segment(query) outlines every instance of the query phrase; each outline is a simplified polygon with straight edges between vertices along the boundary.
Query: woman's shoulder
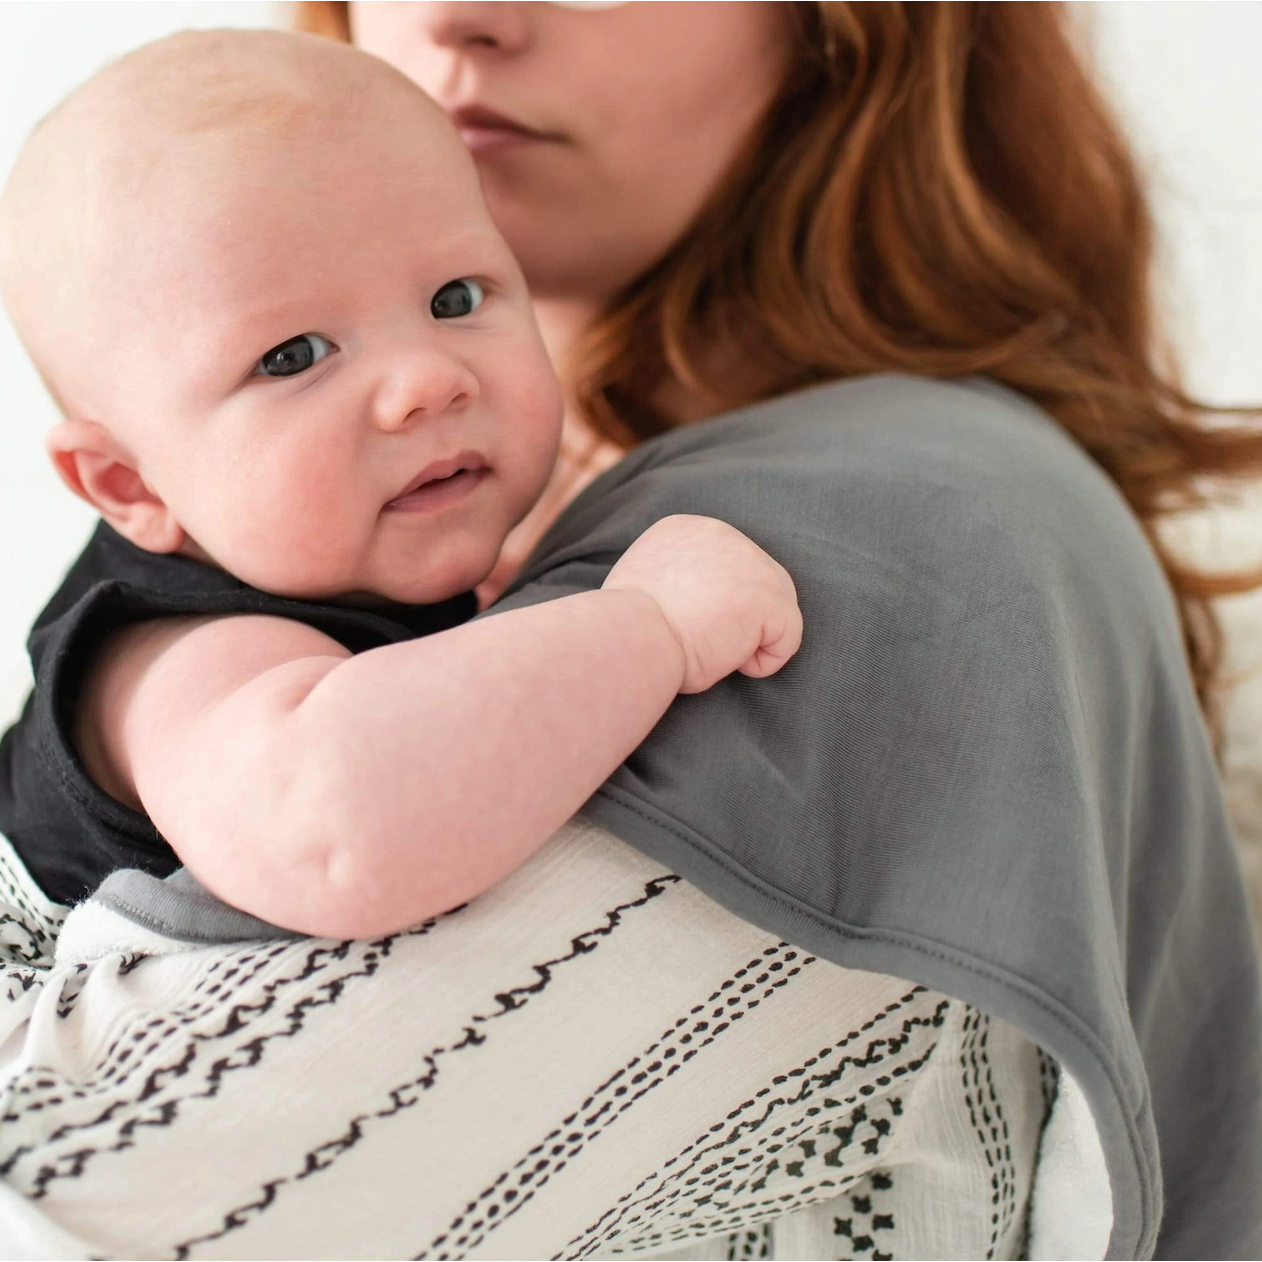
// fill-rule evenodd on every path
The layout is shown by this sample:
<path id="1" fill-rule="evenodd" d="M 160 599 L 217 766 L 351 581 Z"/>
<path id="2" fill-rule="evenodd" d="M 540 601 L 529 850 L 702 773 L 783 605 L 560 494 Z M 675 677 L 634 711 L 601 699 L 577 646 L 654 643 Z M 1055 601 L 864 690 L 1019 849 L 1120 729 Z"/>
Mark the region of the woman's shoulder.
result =
<path id="1" fill-rule="evenodd" d="M 1022 498 L 1041 487 L 1078 485 L 1085 494 L 1117 495 L 1106 476 L 1053 418 L 1027 398 L 995 382 L 976 377 L 946 381 L 898 374 L 879 374 L 847 379 L 794 392 L 655 438 L 638 449 L 619 467 L 626 478 L 666 469 L 674 476 L 703 467 L 706 481 L 720 480 L 726 474 L 748 478 L 789 476 L 845 484 L 879 481 L 890 490 L 957 486 L 973 500 L 983 491 L 999 499 Z"/>
<path id="2" fill-rule="evenodd" d="M 638 528 L 666 512 L 703 512 L 734 523 L 779 555 L 791 540 L 813 535 L 821 547 L 807 550 L 823 565 L 849 554 L 949 575 L 957 592 L 975 582 L 991 590 L 1002 575 L 1054 587 L 1087 570 L 1097 591 L 1118 585 L 1144 588 L 1147 600 L 1167 600 L 1162 574 L 1138 522 L 1115 484 L 1076 441 L 1044 411 L 1014 391 L 980 378 L 944 381 L 891 374 L 850 379 L 789 394 L 645 443 L 590 489 L 571 521 L 579 530 L 602 532 L 601 523 L 619 522 Z"/>

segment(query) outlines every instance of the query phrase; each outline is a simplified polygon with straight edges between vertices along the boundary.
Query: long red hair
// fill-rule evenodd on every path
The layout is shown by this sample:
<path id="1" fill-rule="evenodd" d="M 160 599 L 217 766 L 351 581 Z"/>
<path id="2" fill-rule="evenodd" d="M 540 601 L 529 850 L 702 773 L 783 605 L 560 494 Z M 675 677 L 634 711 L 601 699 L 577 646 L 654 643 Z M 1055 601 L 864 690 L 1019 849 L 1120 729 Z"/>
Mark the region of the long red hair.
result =
<path id="1" fill-rule="evenodd" d="M 661 260 L 613 300 L 578 345 L 567 369 L 570 387 L 594 429 L 627 448 L 682 421 L 660 402 L 681 384 L 717 412 L 826 380 L 890 370 L 943 378 L 982 373 L 1029 396 L 1064 427 L 1116 482 L 1141 523 L 1177 597 L 1191 673 L 1211 730 L 1218 732 L 1214 702 L 1223 644 L 1211 598 L 1262 586 L 1262 572 L 1211 575 L 1176 557 L 1158 531 L 1164 517 L 1204 505 L 1228 483 L 1262 475 L 1262 432 L 1242 419 L 1258 412 L 1212 408 L 1185 393 L 1157 323 L 1152 284 L 1154 229 L 1145 191 L 1127 140 L 1077 52 L 1062 4 L 973 2 L 792 3 L 797 54 L 778 99 L 686 233 Z M 299 28 L 348 40 L 346 4 L 309 0 L 294 7 Z M 717 344 L 731 347 L 758 370 L 735 385 L 709 354 Z"/>

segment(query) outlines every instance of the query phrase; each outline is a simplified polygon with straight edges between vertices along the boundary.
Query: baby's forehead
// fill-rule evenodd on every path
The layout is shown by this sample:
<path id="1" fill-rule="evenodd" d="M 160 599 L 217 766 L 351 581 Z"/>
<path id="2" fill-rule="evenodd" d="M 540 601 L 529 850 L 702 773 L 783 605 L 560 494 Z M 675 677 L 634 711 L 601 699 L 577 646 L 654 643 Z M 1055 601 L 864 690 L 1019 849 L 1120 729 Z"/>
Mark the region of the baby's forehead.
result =
<path id="1" fill-rule="evenodd" d="M 32 237 L 88 205 L 107 218 L 118 202 L 162 196 L 164 180 L 195 184 L 199 166 L 227 175 L 236 161 L 254 161 L 280 179 L 293 172 L 310 150 L 349 149 L 366 137 L 406 132 L 402 151 L 424 150 L 431 159 L 463 157 L 457 136 L 439 108 L 420 89 L 384 62 L 349 47 L 312 36 L 266 31 L 202 31 L 181 33 L 137 50 L 112 63 L 74 92 L 37 127 L 16 162 L 0 210 L 5 237 Z"/>
<path id="2" fill-rule="evenodd" d="M 157 127 L 179 133 L 264 121 L 273 110 L 283 113 L 294 105 L 334 117 L 390 94 L 396 105 L 403 99 L 436 118 L 441 112 L 414 83 L 385 63 L 348 45 L 311 36 L 275 31 L 221 30 L 182 32 L 144 46 L 112 62 L 65 100 L 64 106 L 126 113 L 129 123 L 145 117 Z"/>
<path id="3" fill-rule="evenodd" d="M 166 157 L 235 142 L 256 147 L 292 143 L 301 130 L 318 131 L 332 144 L 351 133 L 405 122 L 415 138 L 448 136 L 452 130 L 438 107 L 416 85 L 385 63 L 351 47 L 310 36 L 266 31 L 204 31 L 181 33 L 134 51 L 108 66 L 71 95 L 43 123 L 31 141 L 56 153 L 93 152 L 98 173 L 112 162 L 133 167 L 139 154 L 152 166 Z"/>
<path id="4" fill-rule="evenodd" d="M 143 253 L 151 239 L 191 242 L 219 210 L 230 214 L 234 194 L 254 180 L 265 196 L 268 186 L 292 192 L 295 204 L 321 171 L 327 189 L 338 154 L 375 153 L 382 168 L 395 162 L 392 151 L 443 172 L 454 186 L 472 189 L 470 209 L 480 202 L 476 174 L 458 136 L 435 104 L 399 72 L 357 49 L 315 37 L 270 31 L 203 31 L 182 33 L 135 51 L 108 66 L 70 96 L 38 127 L 20 156 L 0 201 L 0 286 L 23 340 L 48 377 L 58 377 L 69 339 L 65 331 L 91 314 L 94 290 Z"/>

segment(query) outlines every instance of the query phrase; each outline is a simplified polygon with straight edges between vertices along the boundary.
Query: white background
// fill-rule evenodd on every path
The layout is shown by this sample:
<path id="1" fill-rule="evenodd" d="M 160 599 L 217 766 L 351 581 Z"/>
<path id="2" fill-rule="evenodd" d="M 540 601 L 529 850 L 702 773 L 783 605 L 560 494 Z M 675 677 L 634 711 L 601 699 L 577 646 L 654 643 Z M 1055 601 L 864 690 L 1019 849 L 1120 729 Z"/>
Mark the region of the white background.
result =
<path id="1" fill-rule="evenodd" d="M 1262 76 L 1257 67 L 1262 41 L 1262 3 L 1089 3 L 1076 6 L 1100 69 L 1118 101 L 1153 179 L 1159 217 L 1164 231 L 1164 276 L 1172 323 L 1194 388 L 1216 401 L 1262 400 Z M 91 528 L 92 516 L 58 482 L 43 452 L 42 437 L 55 413 L 6 320 L 0 314 L 0 722 L 26 688 L 23 646 L 27 629 Z M 143 42 L 182 27 L 275 25 L 285 21 L 281 5 L 249 2 L 59 2 L 20 0 L 0 7 L 0 177 L 6 174 L 29 127 L 65 93 L 105 61 Z M 1201 540 L 1235 548 L 1262 534 L 1252 516 Z"/>

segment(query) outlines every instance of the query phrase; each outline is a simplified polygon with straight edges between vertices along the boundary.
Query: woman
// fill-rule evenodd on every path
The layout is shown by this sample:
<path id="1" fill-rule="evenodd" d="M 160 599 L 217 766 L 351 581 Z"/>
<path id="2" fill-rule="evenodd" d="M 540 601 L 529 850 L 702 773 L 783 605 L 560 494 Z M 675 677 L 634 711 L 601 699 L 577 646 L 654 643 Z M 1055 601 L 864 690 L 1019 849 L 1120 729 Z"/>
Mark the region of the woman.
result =
<path id="1" fill-rule="evenodd" d="M 599 827 L 567 836 L 467 911 L 386 943 L 252 947 L 212 966 L 197 952 L 88 970 L 35 999 L 0 1173 L 42 1211 L 99 1248 L 220 1257 L 345 1248 L 347 1219 L 372 1251 L 430 1256 L 586 1256 L 718 1239 L 719 1256 L 1101 1256 L 1254 1256 L 1262 1243 L 1258 976 L 1205 723 L 1218 645 L 1205 597 L 1232 586 L 1181 568 L 1155 534 L 1161 514 L 1197 502 L 1200 481 L 1257 472 L 1262 440 L 1204 420 L 1153 351 L 1147 213 L 1123 142 L 1071 53 L 1059 9 L 1038 5 L 621 5 L 307 5 L 302 21 L 393 60 L 450 109 L 479 162 L 490 207 L 523 263 L 572 395 L 568 458 L 487 592 L 513 581 L 496 610 L 597 584 L 628 538 L 665 511 L 703 511 L 732 520 L 787 564 L 799 586 L 809 637 L 782 686 L 756 693 L 737 682 L 681 703 L 584 812 Z M 504 934 L 539 952 L 533 975 L 478 1011 Z M 121 991 L 144 1020 L 93 1024 L 93 1005 Z M 1038 1045 L 1062 1068 L 1054 1105 L 1042 1107 Z M 567 1076 L 593 1087 L 548 1129 Z M 224 1001 L 243 974 L 266 979 L 257 1004 Z M 393 1129 L 396 1163 L 365 1165 L 373 1137 Z M 464 1187 L 458 1212 L 430 1213 L 438 1188 Z M 190 1164 L 196 1141 L 226 1154 L 213 1173 Z M 268 1111 L 262 1128 L 233 1101 L 249 1088 Z M 564 984 L 578 959 L 594 961 L 578 991 Z M 245 1193 L 215 1199 L 240 1165 Z M 697 976 L 721 979 L 689 1008 Z M 196 994 L 172 1003 L 180 975 Z"/>
<path id="2" fill-rule="evenodd" d="M 307 27 L 355 41 L 402 68 L 450 110 L 479 162 L 490 207 L 522 263 L 575 394 L 569 462 L 533 527 L 543 525 L 585 477 L 584 452 L 602 466 L 616 447 L 811 383 L 891 370 L 944 378 L 979 372 L 1033 400 L 1079 442 L 1126 496 L 1175 592 L 1191 676 L 1208 718 L 1220 643 L 1206 596 L 1246 587 L 1192 572 L 1165 549 L 1156 529 L 1162 514 L 1197 503 L 1201 480 L 1257 472 L 1262 438 L 1202 423 L 1205 410 L 1181 393 L 1157 339 L 1148 282 L 1152 233 L 1142 191 L 1123 138 L 1078 63 L 1055 5 L 858 5 L 630 6 L 597 15 L 519 6 L 304 4 Z M 679 753 L 697 724 L 679 718 L 676 744 L 661 730 L 587 812 L 735 909 L 835 959 L 873 960 L 839 935 L 827 943 L 708 865 L 733 858 L 816 910 L 827 905 L 851 925 L 876 926 L 891 909 L 812 889 L 824 870 L 838 886 L 856 873 L 768 860 L 722 833 L 732 821 L 657 788 L 653 775 L 714 775 L 714 765 Z M 916 828 L 984 827 L 997 821 L 935 801 L 939 819 L 897 810 L 865 811 L 843 794 L 838 801 L 872 829 L 912 846 Z M 919 734 L 877 722 L 866 737 L 901 737 L 899 758 L 959 756 L 959 743 L 924 731 L 946 708 L 917 714 Z M 588 504 L 526 578 L 562 587 L 565 549 L 599 532 L 599 511 Z M 1123 727 L 1102 723 L 1084 775 L 1106 783 L 1130 775 L 1114 755 Z M 1167 1248 L 1175 1210 L 1192 1194 L 1166 1123 Z M 1029 789 L 1043 763 L 1001 758 L 999 739 L 982 773 Z M 1010 687 L 1038 671 L 1008 644 L 990 664 L 991 686 Z M 1071 667 L 1086 706 L 1109 685 L 1078 661 Z M 1133 962 L 1128 995 L 1137 1020 L 1157 1020 L 1158 1000 L 1140 996 Z M 869 425 L 898 390 L 874 387 L 857 408 Z M 906 961 L 905 974 L 958 994 L 960 982 Z M 923 497 L 889 510 L 884 539 L 895 538 L 906 512 L 926 511 Z M 909 790 L 882 755 L 864 765 Z M 1004 822 L 1031 835 L 1031 802 Z M 1120 928 L 1133 952 L 1156 926 Z M 1105 657 L 1096 626 L 1074 648 Z M 924 907 L 917 917 L 891 918 L 904 929 L 925 931 Z M 987 718 L 1002 733 L 1021 718 L 998 711 Z M 691 846 L 669 835 L 683 822 L 698 829 Z M 878 968 L 904 972 L 890 943 Z M 1129 804 L 1095 822 L 1121 828 Z M 667 817 L 643 823 L 646 799 Z M 1169 897 L 1149 913 L 1173 916 Z M 854 721 L 842 701 L 833 720 Z M 1079 548 L 1108 546 L 1085 534 Z M 942 928 L 938 942 L 967 937 Z"/>

